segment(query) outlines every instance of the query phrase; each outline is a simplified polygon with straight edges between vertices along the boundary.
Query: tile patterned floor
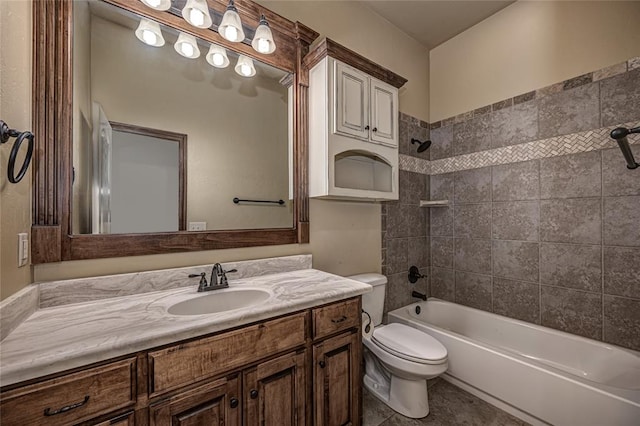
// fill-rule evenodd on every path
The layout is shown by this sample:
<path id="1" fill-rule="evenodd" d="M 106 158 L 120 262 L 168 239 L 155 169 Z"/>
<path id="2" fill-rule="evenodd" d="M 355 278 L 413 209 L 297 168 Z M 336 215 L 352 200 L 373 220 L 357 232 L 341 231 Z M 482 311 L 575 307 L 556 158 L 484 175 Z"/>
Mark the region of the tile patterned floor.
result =
<path id="1" fill-rule="evenodd" d="M 430 413 L 425 419 L 410 419 L 396 413 L 375 397 L 365 390 L 363 399 L 364 405 L 364 426 L 391 426 L 456 425 L 483 426 L 487 425 L 496 426 L 524 426 L 529 424 L 495 407 L 459 388 L 441 379 L 429 380 L 429 393 Z"/>

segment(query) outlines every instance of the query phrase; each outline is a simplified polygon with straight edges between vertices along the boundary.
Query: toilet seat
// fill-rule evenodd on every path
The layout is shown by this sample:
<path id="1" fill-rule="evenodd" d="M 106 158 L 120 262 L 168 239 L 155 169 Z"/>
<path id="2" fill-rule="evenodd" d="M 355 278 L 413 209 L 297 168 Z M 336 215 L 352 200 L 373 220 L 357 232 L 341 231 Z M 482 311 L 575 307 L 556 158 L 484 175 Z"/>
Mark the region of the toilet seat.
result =
<path id="1" fill-rule="evenodd" d="M 421 364 L 441 364 L 447 360 L 447 350 L 441 343 L 431 336 L 418 330 L 403 324 L 393 323 L 375 329 L 371 339 L 373 343 L 396 356 L 403 359 Z"/>

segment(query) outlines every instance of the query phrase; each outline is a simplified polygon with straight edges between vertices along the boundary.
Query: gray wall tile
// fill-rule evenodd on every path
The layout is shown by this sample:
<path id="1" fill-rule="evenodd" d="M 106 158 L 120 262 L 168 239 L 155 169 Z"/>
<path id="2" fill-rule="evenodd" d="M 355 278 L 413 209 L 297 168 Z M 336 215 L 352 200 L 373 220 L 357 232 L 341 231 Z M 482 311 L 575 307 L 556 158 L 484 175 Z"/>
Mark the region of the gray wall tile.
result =
<path id="1" fill-rule="evenodd" d="M 539 235 L 539 203 L 536 201 L 527 201 L 523 202 L 493 203 L 492 224 L 492 238 L 502 240 L 515 240 L 538 241 Z"/>
<path id="2" fill-rule="evenodd" d="M 459 204 L 454 207 L 454 237 L 462 237 L 482 239 L 491 239 L 491 222 L 492 218 L 491 207 L 491 203 L 485 203 L 481 204 Z"/>
<path id="3" fill-rule="evenodd" d="M 492 147 L 494 148 L 507 146 L 536 140 L 538 135 L 538 106 L 536 101 L 531 101 L 500 110 L 493 113 L 491 121 Z"/>
<path id="4" fill-rule="evenodd" d="M 474 274 L 460 271 L 455 271 L 455 301 L 460 304 L 488 311 L 491 311 L 491 276 Z"/>
<path id="5" fill-rule="evenodd" d="M 638 69 L 601 81 L 602 125 L 607 126 L 619 124 L 640 118 L 640 69 Z"/>
<path id="6" fill-rule="evenodd" d="M 604 202 L 604 243 L 610 245 L 636 246 L 640 247 L 640 196 L 629 196 L 625 197 L 605 197 Z"/>
<path id="7" fill-rule="evenodd" d="M 603 196 L 640 195 L 640 174 L 638 169 L 631 170 L 626 167 L 626 163 L 619 148 L 602 150 L 602 167 L 603 189 Z M 631 148 L 637 162 L 640 161 L 640 145 L 632 145 Z"/>
<path id="8" fill-rule="evenodd" d="M 592 197 L 599 197 L 601 194 L 601 159 L 599 150 L 577 154 L 557 157 L 547 158 L 540 160 L 540 191 L 542 199 L 557 198 Z"/>
<path id="9" fill-rule="evenodd" d="M 430 131 L 430 135 L 432 142 L 431 148 L 429 148 L 431 160 L 446 158 L 453 156 L 453 126 L 445 126 Z"/>
<path id="10" fill-rule="evenodd" d="M 455 177 L 454 173 L 447 173 L 449 174 L 434 175 L 429 177 L 430 194 L 431 200 L 448 200 L 453 202 L 454 198 L 454 181 Z"/>
<path id="11" fill-rule="evenodd" d="M 399 203 L 419 205 L 419 201 L 428 197 L 426 189 L 426 182 L 427 178 L 425 174 L 416 173 L 400 170 L 399 175 Z"/>
<path id="12" fill-rule="evenodd" d="M 492 167 L 492 175 L 493 201 L 537 200 L 539 197 L 539 160 L 502 165 Z"/>
<path id="13" fill-rule="evenodd" d="M 436 208 L 424 209 L 429 210 L 430 216 L 430 236 L 453 236 L 453 207 L 447 207 L 445 208 Z"/>
<path id="14" fill-rule="evenodd" d="M 430 267 L 430 257 L 429 238 L 425 237 L 418 237 L 416 238 L 408 238 L 408 265 L 410 266 L 414 265 L 420 268 Z"/>
<path id="15" fill-rule="evenodd" d="M 459 270 L 484 274 L 491 274 L 491 240 L 476 240 L 465 238 L 456 238 L 454 241 L 454 266 L 456 270 Z"/>
<path id="16" fill-rule="evenodd" d="M 599 244 L 601 240 L 601 203 L 600 198 L 595 199 L 586 198 L 582 199 L 544 200 L 540 202 L 540 240 L 548 242 L 564 242 L 584 244 Z"/>
<path id="17" fill-rule="evenodd" d="M 490 114 L 486 114 L 460 123 L 456 123 L 453 127 L 453 144 L 454 154 L 457 155 L 486 150 L 491 148 L 491 141 Z"/>
<path id="18" fill-rule="evenodd" d="M 453 238 L 431 237 L 432 266 L 436 267 L 449 268 L 453 268 L 453 257 L 454 247 Z"/>
<path id="19" fill-rule="evenodd" d="M 571 288 L 596 292 L 601 292 L 602 286 L 602 255 L 601 246 L 556 244 L 542 243 L 540 249 L 540 279 L 542 284 Z"/>
<path id="20" fill-rule="evenodd" d="M 604 292 L 607 294 L 631 297 L 640 299 L 640 248 L 612 247 L 604 247 Z"/>
<path id="21" fill-rule="evenodd" d="M 384 313 L 405 306 L 413 302 L 411 295 L 412 290 L 426 292 L 426 286 L 422 283 L 418 282 L 415 286 L 409 283 L 408 281 L 406 272 L 388 275 L 387 274 L 388 282 L 386 292 Z"/>
<path id="22" fill-rule="evenodd" d="M 640 300 L 634 300 L 604 295 L 604 341 L 638 350 L 640 350 Z"/>
<path id="23" fill-rule="evenodd" d="M 594 339 L 600 339 L 602 335 L 602 296 L 598 294 L 563 288 L 546 286 L 542 285 L 541 290 L 541 325 Z"/>
<path id="24" fill-rule="evenodd" d="M 386 265 L 388 274 L 393 274 L 409 270 L 408 269 L 408 240 L 403 238 L 401 239 L 392 239 L 387 241 L 386 256 Z"/>
<path id="25" fill-rule="evenodd" d="M 539 102 L 539 138 L 546 138 L 598 128 L 600 124 L 600 114 L 599 83 L 593 83 L 561 92 L 542 98 Z"/>
<path id="26" fill-rule="evenodd" d="M 483 168 L 461 171 L 455 173 L 455 203 L 475 203 L 491 201 L 491 168 Z"/>
<path id="27" fill-rule="evenodd" d="M 455 301 L 455 275 L 453 269 L 432 268 L 431 285 L 431 296 L 453 302 Z"/>
<path id="28" fill-rule="evenodd" d="M 403 238 L 408 236 L 408 218 L 406 214 L 408 211 L 404 205 L 397 203 L 386 203 L 386 239 L 399 238 Z"/>
<path id="29" fill-rule="evenodd" d="M 539 285 L 521 281 L 516 281 L 499 278 L 493 278 L 493 311 L 498 314 L 517 319 L 534 323 L 540 323 L 539 319 L 540 309 Z"/>
<path id="30" fill-rule="evenodd" d="M 493 274 L 496 277 L 533 282 L 537 282 L 539 278 L 539 244 L 526 242 L 492 240 Z"/>

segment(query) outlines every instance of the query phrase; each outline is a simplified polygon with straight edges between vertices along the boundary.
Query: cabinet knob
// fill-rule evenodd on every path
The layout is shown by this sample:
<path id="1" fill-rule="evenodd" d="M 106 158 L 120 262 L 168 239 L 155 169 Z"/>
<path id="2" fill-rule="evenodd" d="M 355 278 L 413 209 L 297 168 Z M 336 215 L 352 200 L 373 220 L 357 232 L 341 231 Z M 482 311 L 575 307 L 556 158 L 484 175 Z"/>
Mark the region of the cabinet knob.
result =
<path id="1" fill-rule="evenodd" d="M 321 360 L 319 363 L 319 365 L 321 368 L 325 368 L 326 364 L 325 361 Z"/>
<path id="2" fill-rule="evenodd" d="M 258 396 L 258 391 L 254 389 L 250 391 L 250 398 L 252 399 L 256 399 Z"/>
<path id="3" fill-rule="evenodd" d="M 378 128 L 377 130 L 377 127 L 375 127 L 371 130 L 374 132 L 377 132 Z"/>
<path id="4" fill-rule="evenodd" d="M 365 130 L 369 130 L 370 128 L 369 124 L 368 126 L 367 124 L 365 127 Z"/>
<path id="5" fill-rule="evenodd" d="M 230 400 L 230 404 L 231 408 L 237 408 L 239 404 L 239 400 L 236 398 L 231 398 Z"/>

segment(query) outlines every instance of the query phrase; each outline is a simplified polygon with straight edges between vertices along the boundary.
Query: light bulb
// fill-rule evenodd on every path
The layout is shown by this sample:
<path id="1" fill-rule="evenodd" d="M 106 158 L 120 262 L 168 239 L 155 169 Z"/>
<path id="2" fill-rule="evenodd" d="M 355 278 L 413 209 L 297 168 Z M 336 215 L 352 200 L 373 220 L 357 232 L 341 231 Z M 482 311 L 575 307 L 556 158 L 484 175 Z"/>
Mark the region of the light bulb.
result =
<path id="1" fill-rule="evenodd" d="M 228 40 L 232 41 L 236 41 L 238 37 L 238 32 L 236 28 L 232 26 L 229 26 L 225 28 L 225 38 Z"/>
<path id="2" fill-rule="evenodd" d="M 161 0 L 147 0 L 146 2 L 150 7 L 155 8 L 159 7 L 161 3 Z"/>
<path id="3" fill-rule="evenodd" d="M 155 45 L 157 42 L 157 35 L 151 31 L 149 30 L 143 30 L 142 35 L 143 40 L 146 44 L 151 45 Z"/>
<path id="4" fill-rule="evenodd" d="M 270 48 L 269 41 L 265 39 L 261 38 L 258 41 L 257 46 L 258 44 L 258 51 L 261 53 L 268 53 Z"/>
<path id="5" fill-rule="evenodd" d="M 252 70 L 250 66 L 246 64 L 242 64 L 241 67 L 241 73 L 245 76 L 250 76 L 252 72 Z"/>
<path id="6" fill-rule="evenodd" d="M 219 53 L 215 53 L 212 58 L 214 66 L 222 66 L 224 63 L 225 62 L 224 57 L 223 55 Z"/>
<path id="7" fill-rule="evenodd" d="M 181 43 L 180 48 L 182 52 L 185 56 L 190 57 L 193 55 L 194 51 L 193 47 L 191 44 L 187 43 Z"/>
<path id="8" fill-rule="evenodd" d="M 200 26 L 204 25 L 204 20 L 205 16 L 203 12 L 202 11 L 198 9 L 192 8 L 189 13 L 190 21 L 194 26 Z"/>

